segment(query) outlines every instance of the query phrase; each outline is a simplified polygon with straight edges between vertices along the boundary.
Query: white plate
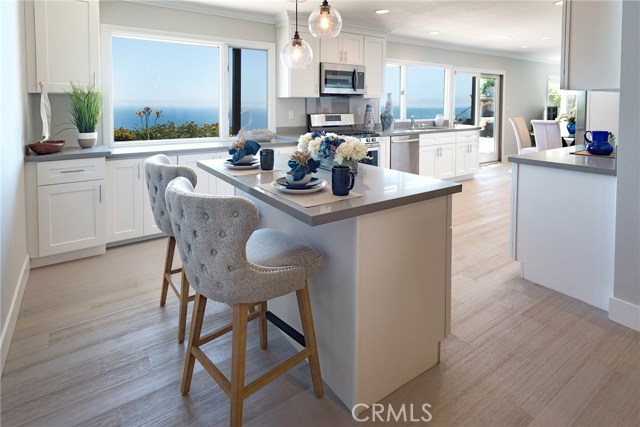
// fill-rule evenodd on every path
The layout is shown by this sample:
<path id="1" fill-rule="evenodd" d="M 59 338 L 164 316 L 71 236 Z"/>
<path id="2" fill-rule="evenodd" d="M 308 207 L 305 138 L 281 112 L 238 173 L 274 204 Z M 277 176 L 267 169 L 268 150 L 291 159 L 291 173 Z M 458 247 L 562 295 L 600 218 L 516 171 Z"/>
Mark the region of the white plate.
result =
<path id="1" fill-rule="evenodd" d="M 230 169 L 240 170 L 255 169 L 260 167 L 259 163 L 247 165 L 234 165 L 230 163 L 226 162 L 225 161 L 224 166 Z"/>
<path id="2" fill-rule="evenodd" d="M 310 188 L 294 189 L 287 188 L 286 186 L 278 184 L 275 180 L 271 183 L 272 187 L 284 193 L 297 194 L 304 194 L 318 192 L 325 188 L 327 182 L 322 179 L 320 183 Z"/>

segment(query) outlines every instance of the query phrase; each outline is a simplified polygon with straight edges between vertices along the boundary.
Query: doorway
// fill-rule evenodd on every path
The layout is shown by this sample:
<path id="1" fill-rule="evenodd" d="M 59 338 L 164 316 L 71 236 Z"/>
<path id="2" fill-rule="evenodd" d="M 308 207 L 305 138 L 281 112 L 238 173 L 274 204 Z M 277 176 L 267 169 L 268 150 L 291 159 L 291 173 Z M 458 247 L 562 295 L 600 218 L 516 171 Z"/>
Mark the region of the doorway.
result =
<path id="1" fill-rule="evenodd" d="M 479 72 L 454 71 L 454 123 L 474 125 L 480 127 L 479 136 L 479 160 L 481 164 L 500 160 L 501 135 L 500 131 L 502 121 L 500 112 L 501 98 L 502 76 L 498 74 L 490 74 Z"/>

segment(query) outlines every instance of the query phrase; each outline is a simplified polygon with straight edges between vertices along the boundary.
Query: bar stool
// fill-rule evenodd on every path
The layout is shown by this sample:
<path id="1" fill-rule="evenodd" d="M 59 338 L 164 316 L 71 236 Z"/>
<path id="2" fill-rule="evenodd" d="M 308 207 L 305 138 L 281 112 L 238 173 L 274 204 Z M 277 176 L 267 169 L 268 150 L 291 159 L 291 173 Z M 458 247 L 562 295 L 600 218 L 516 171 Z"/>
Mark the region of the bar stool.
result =
<path id="1" fill-rule="evenodd" d="M 195 186 L 197 182 L 197 175 L 189 166 L 172 165 L 168 157 L 163 154 L 157 154 L 145 160 L 144 165 L 147 186 L 154 219 L 159 229 L 168 235 L 167 249 L 163 274 L 160 306 L 165 307 L 169 285 L 173 290 L 180 303 L 179 313 L 178 342 L 183 343 L 185 336 L 188 301 L 193 301 L 195 295 L 189 296 L 189 284 L 181 267 L 173 269 L 173 261 L 176 242 L 165 202 L 165 194 L 166 188 L 170 181 L 177 177 L 185 177 Z M 172 276 L 181 272 L 180 292 Z"/>
<path id="2" fill-rule="evenodd" d="M 259 213 L 255 204 L 243 197 L 205 195 L 194 193 L 192 184 L 186 178 L 177 178 L 170 183 L 166 192 L 167 205 L 185 272 L 196 293 L 187 352 L 182 381 L 181 392 L 188 394 L 196 359 L 221 387 L 231 401 L 230 426 L 242 426 L 243 400 L 302 361 L 308 358 L 315 395 L 320 398 L 324 394 L 307 283 L 307 278 L 319 271 L 322 265 L 322 255 L 319 251 L 288 235 L 272 229 L 262 229 L 254 231 L 258 223 Z M 304 349 L 245 386 L 246 341 L 248 321 L 260 318 L 260 344 L 263 349 L 267 347 L 266 326 L 267 300 L 296 291 L 304 336 Z M 230 382 L 201 350 L 200 346 L 232 330 L 232 369 Z M 201 335 L 203 318 L 207 299 L 230 304 L 234 313 L 232 323 L 206 335 Z M 248 311 L 258 304 L 261 311 Z"/>

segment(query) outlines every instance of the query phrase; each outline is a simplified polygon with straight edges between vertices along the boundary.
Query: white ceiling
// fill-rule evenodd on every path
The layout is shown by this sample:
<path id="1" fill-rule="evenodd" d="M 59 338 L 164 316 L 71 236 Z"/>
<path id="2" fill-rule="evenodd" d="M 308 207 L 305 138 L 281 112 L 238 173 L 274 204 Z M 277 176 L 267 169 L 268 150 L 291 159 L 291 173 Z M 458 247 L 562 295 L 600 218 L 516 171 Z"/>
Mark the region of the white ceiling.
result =
<path id="1" fill-rule="evenodd" d="M 389 40 L 416 39 L 431 46 L 440 46 L 559 63 L 560 53 L 562 7 L 554 4 L 554 0 L 480 0 L 470 1 L 448 0 L 393 0 L 381 1 L 359 0 L 330 0 L 329 4 L 340 12 L 344 21 L 378 27 L 390 30 Z M 295 0 L 192 0 L 179 2 L 184 5 L 195 5 L 199 7 L 213 7 L 217 10 L 229 13 L 245 13 L 250 17 L 273 22 L 287 10 L 295 10 Z M 306 0 L 299 3 L 299 14 L 307 15 L 320 4 L 322 0 Z M 377 9 L 389 9 L 390 13 L 383 15 L 372 13 Z M 427 35 L 431 31 L 439 31 L 439 35 Z"/>

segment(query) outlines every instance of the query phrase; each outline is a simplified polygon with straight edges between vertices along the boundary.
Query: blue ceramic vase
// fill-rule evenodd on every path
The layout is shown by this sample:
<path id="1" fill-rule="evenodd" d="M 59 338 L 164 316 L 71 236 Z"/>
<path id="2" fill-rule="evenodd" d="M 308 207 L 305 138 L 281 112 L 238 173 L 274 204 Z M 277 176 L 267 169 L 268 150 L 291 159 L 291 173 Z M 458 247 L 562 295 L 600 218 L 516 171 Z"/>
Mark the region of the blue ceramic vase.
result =
<path id="1" fill-rule="evenodd" d="M 573 123 L 568 123 L 566 126 L 568 131 L 570 135 L 574 135 L 575 134 L 576 126 L 575 122 Z"/>
<path id="2" fill-rule="evenodd" d="M 385 131 L 390 130 L 393 126 L 394 120 L 392 112 L 393 105 L 392 102 L 391 93 L 387 93 L 387 99 L 385 109 L 380 115 L 381 124 L 382 126 L 382 130 Z"/>
<path id="3" fill-rule="evenodd" d="M 587 150 L 590 153 L 596 155 L 610 155 L 613 151 L 613 146 L 608 142 L 610 134 L 610 132 L 606 131 L 587 131 L 584 136 Z M 587 134 L 590 134 L 592 138 L 588 138 Z"/>

